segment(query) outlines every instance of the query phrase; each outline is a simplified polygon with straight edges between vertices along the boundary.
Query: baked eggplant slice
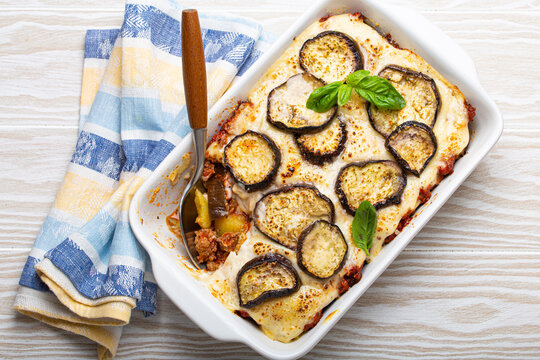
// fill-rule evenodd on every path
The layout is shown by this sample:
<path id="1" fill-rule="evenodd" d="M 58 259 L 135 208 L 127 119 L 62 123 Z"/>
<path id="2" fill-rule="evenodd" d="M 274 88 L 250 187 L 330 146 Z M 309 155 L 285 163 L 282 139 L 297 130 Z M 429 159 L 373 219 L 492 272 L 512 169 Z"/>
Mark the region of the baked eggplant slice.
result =
<path id="1" fill-rule="evenodd" d="M 316 131 L 326 126 L 334 116 L 337 110 L 337 105 L 326 112 L 321 113 L 311 110 L 306 107 L 306 103 L 311 93 L 316 89 L 325 85 L 323 83 L 307 73 L 301 73 L 291 77 L 283 84 L 277 87 L 271 91 L 268 97 L 267 110 L 267 118 L 270 123 L 281 130 L 297 133 L 303 133 Z"/>
<path id="2" fill-rule="evenodd" d="M 317 165 L 321 165 L 331 161 L 343 151 L 347 137 L 347 132 L 345 123 L 336 117 L 331 122 L 326 128 L 317 133 L 298 135 L 294 137 L 302 155 L 307 161 Z"/>
<path id="3" fill-rule="evenodd" d="M 268 137 L 262 134 L 251 131 L 248 131 L 243 134 L 235 137 L 227 144 L 224 150 L 224 164 L 236 181 L 244 185 L 245 189 L 249 192 L 262 189 L 270 185 L 277 173 L 281 162 L 281 157 L 279 149 L 273 141 Z"/>
<path id="4" fill-rule="evenodd" d="M 300 286 L 300 279 L 291 262 L 285 257 L 276 253 L 271 253 L 253 259 L 244 265 L 239 272 L 237 278 L 237 286 L 239 297 L 240 306 L 247 308 L 253 307 L 269 299 L 286 296 L 298 290 Z"/>
<path id="5" fill-rule="evenodd" d="M 314 277 L 321 279 L 328 279 L 337 273 L 343 265 L 348 249 L 347 243 L 339 227 L 324 220 L 318 220 L 305 229 L 301 234 L 298 240 L 297 261 L 300 268 Z"/>
<path id="6" fill-rule="evenodd" d="M 437 141 L 432 129 L 428 126 L 419 122 L 409 121 L 400 125 L 390 134 L 385 143 L 386 147 L 403 168 L 418 177 L 429 163 L 437 151 Z"/>
<path id="7" fill-rule="evenodd" d="M 221 217 L 228 215 L 225 182 L 225 169 L 220 165 L 215 164 L 214 167 L 214 173 L 212 177 L 207 181 L 204 184 L 207 190 L 207 194 L 209 211 L 211 219 L 215 220 Z"/>
<path id="8" fill-rule="evenodd" d="M 391 82 L 406 101 L 407 105 L 402 110 L 387 110 L 379 109 L 372 104 L 368 104 L 368 115 L 373 128 L 386 138 L 397 126 L 406 121 L 417 121 L 425 124 L 430 127 L 434 126 L 440 106 L 440 96 L 436 85 L 433 79 L 422 73 L 394 65 L 390 65 L 383 69 L 378 75 L 384 78 Z"/>
<path id="9" fill-rule="evenodd" d="M 302 47 L 299 54 L 300 66 L 307 72 L 328 84 L 335 81 L 343 81 L 352 73 L 363 68 L 362 55 L 356 42 L 344 33 L 333 31 L 325 31 L 310 39 L 305 42 Z"/>
<path id="10" fill-rule="evenodd" d="M 389 160 L 379 160 L 360 163 L 353 163 L 348 165 L 341 169 L 338 175 L 336 183 L 336 192 L 344 209 L 350 214 L 354 215 L 356 210 L 362 201 L 369 201 L 377 209 L 379 209 L 394 204 L 399 204 L 407 182 L 406 177 L 403 171 L 397 163 Z"/>
<path id="11" fill-rule="evenodd" d="M 258 230 L 277 243 L 296 251 L 298 237 L 305 228 L 317 220 L 325 220 L 331 222 L 334 220 L 334 207 L 330 199 L 319 192 L 315 187 L 307 185 L 294 185 L 281 188 L 266 194 L 256 203 L 253 215 L 254 219 L 254 223 Z"/>

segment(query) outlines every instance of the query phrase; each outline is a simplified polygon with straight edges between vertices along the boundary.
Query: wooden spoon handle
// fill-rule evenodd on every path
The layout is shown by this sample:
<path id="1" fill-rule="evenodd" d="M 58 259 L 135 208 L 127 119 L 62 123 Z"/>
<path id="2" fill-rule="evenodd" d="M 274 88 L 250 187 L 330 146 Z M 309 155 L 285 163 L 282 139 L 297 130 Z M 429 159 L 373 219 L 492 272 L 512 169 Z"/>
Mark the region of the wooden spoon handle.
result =
<path id="1" fill-rule="evenodd" d="M 187 9 L 182 11 L 182 24 L 181 35 L 183 74 L 186 103 L 189 121 L 192 129 L 201 129 L 207 127 L 207 93 L 206 72 L 203 43 L 198 15 L 197 11 L 193 9 Z"/>

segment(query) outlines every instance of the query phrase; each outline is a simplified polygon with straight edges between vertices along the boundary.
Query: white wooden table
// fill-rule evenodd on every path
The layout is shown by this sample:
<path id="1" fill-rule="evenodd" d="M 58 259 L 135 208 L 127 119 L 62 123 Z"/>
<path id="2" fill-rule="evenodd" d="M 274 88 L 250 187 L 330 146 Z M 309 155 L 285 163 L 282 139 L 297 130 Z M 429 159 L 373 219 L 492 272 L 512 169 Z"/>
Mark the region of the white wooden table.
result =
<path id="1" fill-rule="evenodd" d="M 499 143 L 466 182 L 393 264 L 307 357 L 316 359 L 357 358 L 385 359 L 450 357 L 464 359 L 540 359 L 540 0 L 413 0 L 409 3 L 445 31 L 471 54 L 477 65 L 481 81 L 505 115 L 505 131 Z M 0 0 L 0 358 L 64 358 L 91 359 L 96 357 L 95 345 L 86 339 L 52 328 L 13 312 L 12 305 L 25 259 L 58 189 L 76 140 L 84 37 L 86 29 L 120 27 L 124 2 L 104 0 Z M 200 358 L 247 359 L 258 355 L 242 344 L 218 342 L 209 337 L 160 294 L 158 315 L 144 320 L 137 314 L 125 329 L 117 359 Z M 196 6 L 200 11 L 237 13 L 261 21 L 267 30 L 279 33 L 290 25 L 313 0 L 183 0 L 185 6 Z"/>

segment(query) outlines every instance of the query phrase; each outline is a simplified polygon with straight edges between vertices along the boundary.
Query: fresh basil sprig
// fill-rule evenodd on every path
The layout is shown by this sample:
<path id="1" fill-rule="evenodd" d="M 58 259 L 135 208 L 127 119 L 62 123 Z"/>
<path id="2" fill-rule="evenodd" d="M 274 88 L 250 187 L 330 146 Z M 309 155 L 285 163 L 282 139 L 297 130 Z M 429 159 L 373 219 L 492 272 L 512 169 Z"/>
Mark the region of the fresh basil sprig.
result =
<path id="1" fill-rule="evenodd" d="M 377 215 L 375 207 L 369 201 L 363 201 L 358 208 L 353 219 L 352 228 L 352 234 L 353 240 L 356 246 L 361 249 L 369 256 L 369 250 L 373 244 L 373 238 L 377 225 Z"/>
<path id="2" fill-rule="evenodd" d="M 350 100 L 353 88 L 357 94 L 380 109 L 399 110 L 405 107 L 406 103 L 404 99 L 401 95 L 389 81 L 381 77 L 369 75 L 371 73 L 366 70 L 360 70 L 353 73 L 348 76 L 345 83 L 339 81 L 331 83 L 315 90 L 310 94 L 306 104 L 307 108 L 317 112 L 326 112 L 336 105 L 343 106 Z"/>
<path id="3" fill-rule="evenodd" d="M 337 102 L 338 94 L 340 87 L 344 85 L 341 81 L 337 81 L 329 84 L 320 88 L 315 89 L 310 95 L 308 99 L 306 104 L 307 108 L 313 110 L 317 112 L 325 112 L 331 109 Z"/>
<path id="4" fill-rule="evenodd" d="M 340 107 L 344 105 L 350 100 L 352 93 L 352 87 L 347 84 L 342 84 L 339 88 L 338 92 L 337 103 Z"/>

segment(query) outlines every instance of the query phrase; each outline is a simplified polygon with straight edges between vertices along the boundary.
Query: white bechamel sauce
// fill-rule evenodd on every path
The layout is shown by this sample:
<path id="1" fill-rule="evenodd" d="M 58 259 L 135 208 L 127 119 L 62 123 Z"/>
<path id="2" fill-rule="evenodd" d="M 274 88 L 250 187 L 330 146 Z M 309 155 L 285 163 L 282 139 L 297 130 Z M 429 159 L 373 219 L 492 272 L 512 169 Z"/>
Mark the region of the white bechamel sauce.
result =
<path id="1" fill-rule="evenodd" d="M 268 189 L 248 194 L 238 185 L 233 186 L 233 194 L 243 210 L 251 215 L 256 202 L 263 194 L 285 185 L 305 183 L 314 185 L 333 202 L 336 212 L 335 222 L 341 229 L 349 245 L 346 263 L 342 270 L 329 280 L 318 280 L 311 277 L 297 267 L 295 252 L 279 245 L 265 237 L 252 225 L 246 240 L 237 254 L 231 253 L 222 267 L 213 273 L 199 274 L 199 278 L 207 283 L 214 295 L 231 311 L 239 309 L 236 285 L 236 276 L 241 267 L 253 257 L 272 251 L 285 255 L 294 263 L 303 283 L 299 291 L 287 297 L 267 301 L 251 309 L 243 309 L 260 325 L 263 332 L 271 338 L 283 342 L 290 342 L 303 333 L 304 326 L 310 323 L 315 315 L 338 296 L 337 284 L 352 266 L 360 266 L 366 259 L 365 254 L 353 245 L 351 236 L 352 218 L 342 207 L 334 190 L 335 180 L 340 169 L 348 163 L 371 160 L 394 160 L 384 145 L 384 138 L 373 129 L 368 119 L 365 101 L 354 93 L 350 102 L 338 110 L 338 115 L 347 123 L 348 139 L 344 151 L 334 161 L 323 166 L 315 166 L 303 160 L 291 135 L 275 128 L 267 120 L 267 98 L 270 91 L 284 82 L 290 77 L 303 71 L 298 64 L 298 53 L 303 43 L 323 31 L 333 30 L 345 33 L 358 43 L 364 59 L 364 68 L 377 75 L 386 65 L 397 65 L 424 73 L 434 79 L 440 93 L 441 105 L 433 130 L 438 142 L 438 149 L 434 157 L 419 178 L 409 174 L 401 203 L 378 210 L 378 224 L 371 253 L 371 259 L 380 252 L 385 238 L 394 233 L 401 219 L 417 209 L 420 190 L 438 184 L 439 168 L 451 157 L 462 154 L 469 141 L 468 116 L 463 95 L 455 86 L 449 83 L 435 70 L 421 58 L 412 52 L 395 48 L 374 30 L 355 16 L 346 14 L 330 17 L 327 21 L 314 23 L 295 39 L 289 48 L 273 65 L 249 94 L 249 100 L 255 106 L 246 108 L 250 116 L 238 116 L 229 128 L 229 139 L 248 130 L 260 132 L 272 138 L 281 150 L 282 163 L 274 183 Z M 216 161 L 222 160 L 223 148 L 214 143 L 207 151 L 207 157 Z M 296 168 L 291 176 L 289 168 Z"/>

